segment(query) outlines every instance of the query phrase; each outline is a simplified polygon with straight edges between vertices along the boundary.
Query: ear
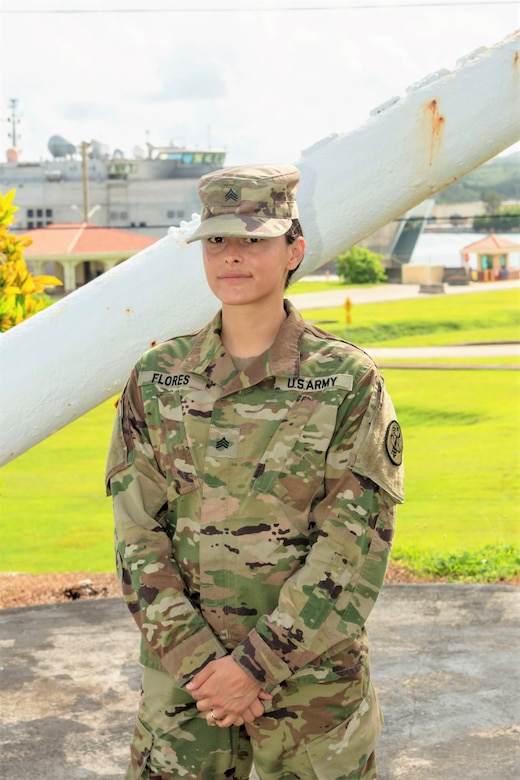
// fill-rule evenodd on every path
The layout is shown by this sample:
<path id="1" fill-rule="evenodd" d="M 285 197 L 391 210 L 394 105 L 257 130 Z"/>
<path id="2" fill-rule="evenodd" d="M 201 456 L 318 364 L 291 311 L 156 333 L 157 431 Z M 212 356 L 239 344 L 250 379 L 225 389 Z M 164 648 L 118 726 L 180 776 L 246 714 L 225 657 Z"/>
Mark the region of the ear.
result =
<path id="1" fill-rule="evenodd" d="M 291 251 L 290 252 L 290 257 L 287 266 L 288 270 L 294 270 L 298 267 L 302 260 L 304 255 L 306 245 L 304 237 L 299 236 L 289 247 Z"/>

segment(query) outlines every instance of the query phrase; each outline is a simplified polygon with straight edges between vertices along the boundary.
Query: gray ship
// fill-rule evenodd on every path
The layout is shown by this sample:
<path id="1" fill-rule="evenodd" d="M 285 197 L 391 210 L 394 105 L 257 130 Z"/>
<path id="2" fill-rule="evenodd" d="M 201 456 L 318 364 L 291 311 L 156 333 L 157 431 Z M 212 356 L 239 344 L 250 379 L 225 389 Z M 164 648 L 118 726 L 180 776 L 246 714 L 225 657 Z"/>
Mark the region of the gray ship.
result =
<path id="1" fill-rule="evenodd" d="M 7 162 L 0 162 L 0 192 L 16 189 L 15 202 L 18 207 L 16 230 L 25 231 L 57 224 L 84 222 L 95 225 L 133 231 L 156 238 L 164 236 L 170 226 L 178 226 L 182 220 L 188 221 L 201 210 L 196 186 L 201 175 L 225 166 L 226 150 L 217 148 L 198 149 L 174 145 L 156 146 L 146 141 L 145 148 L 135 147 L 130 157 L 117 149 L 110 152 L 107 146 L 97 141 L 84 142 L 76 146 L 59 135 L 52 136 L 47 144 L 52 159 L 36 162 L 23 161 L 16 145 L 16 101 L 12 101 L 12 145 L 6 152 Z M 410 261 L 413 250 L 431 212 L 434 200 L 428 200 L 360 242 L 384 256 L 388 264 L 397 268 Z M 334 271 L 334 263 L 330 263 L 328 270 Z"/>
<path id="2" fill-rule="evenodd" d="M 174 145 L 157 146 L 147 142 L 144 148 L 136 147 L 130 157 L 117 149 L 112 152 L 102 143 L 93 141 L 76 146 L 59 135 L 52 136 L 48 142 L 49 160 L 25 161 L 16 146 L 16 137 L 13 131 L 11 135 L 12 145 L 6 152 L 6 162 L 0 162 L 0 192 L 16 190 L 15 203 L 18 207 L 16 229 L 22 231 L 43 227 L 53 224 L 86 222 L 96 225 L 136 231 L 160 239 L 171 225 L 179 225 L 182 220 L 191 220 L 192 214 L 200 212 L 200 204 L 197 193 L 197 183 L 201 175 L 225 166 L 226 149 L 210 148 L 200 149 Z"/>

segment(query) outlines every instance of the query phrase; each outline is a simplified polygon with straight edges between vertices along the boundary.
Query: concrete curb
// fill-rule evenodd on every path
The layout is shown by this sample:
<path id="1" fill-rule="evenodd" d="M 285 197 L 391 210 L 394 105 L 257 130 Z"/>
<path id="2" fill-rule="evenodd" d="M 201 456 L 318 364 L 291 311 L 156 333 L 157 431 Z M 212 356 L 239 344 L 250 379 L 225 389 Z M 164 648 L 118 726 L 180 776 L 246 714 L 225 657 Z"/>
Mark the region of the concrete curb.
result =
<path id="1" fill-rule="evenodd" d="M 520 775 L 520 721 L 518 648 L 520 644 L 520 589 L 511 586 L 430 584 L 426 585 L 386 585 L 368 624 L 371 639 L 373 676 L 386 720 L 378 751 L 380 780 L 516 780 Z M 138 633 L 120 598 L 12 609 L 0 612 L 0 681 L 3 705 L 0 715 L 0 777 L 7 780 L 115 780 L 123 777 L 139 688 L 140 668 L 137 662 Z"/>

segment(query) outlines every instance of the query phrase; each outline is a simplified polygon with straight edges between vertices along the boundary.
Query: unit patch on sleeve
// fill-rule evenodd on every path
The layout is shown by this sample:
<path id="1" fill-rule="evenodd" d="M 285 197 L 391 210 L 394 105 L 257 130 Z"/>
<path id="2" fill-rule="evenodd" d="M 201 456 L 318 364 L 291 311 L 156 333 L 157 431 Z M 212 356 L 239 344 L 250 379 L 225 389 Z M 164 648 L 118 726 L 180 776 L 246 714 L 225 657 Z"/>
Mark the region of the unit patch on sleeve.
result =
<path id="1" fill-rule="evenodd" d="M 387 427 L 385 437 L 385 443 L 388 456 L 393 465 L 400 466 L 403 458 L 403 442 L 401 429 L 397 420 L 392 420 Z"/>

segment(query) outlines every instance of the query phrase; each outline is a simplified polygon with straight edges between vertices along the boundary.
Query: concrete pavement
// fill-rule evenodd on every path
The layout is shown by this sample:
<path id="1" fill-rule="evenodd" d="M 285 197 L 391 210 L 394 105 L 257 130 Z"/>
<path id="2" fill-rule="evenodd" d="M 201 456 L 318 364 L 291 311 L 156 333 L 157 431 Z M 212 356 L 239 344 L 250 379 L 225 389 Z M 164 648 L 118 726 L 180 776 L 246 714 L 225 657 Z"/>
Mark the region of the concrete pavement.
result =
<path id="1" fill-rule="evenodd" d="M 386 585 L 368 624 L 371 639 L 373 674 L 386 720 L 378 751 L 381 780 L 516 780 L 520 775 L 520 724 L 518 648 L 520 644 L 520 590 L 511 586 L 431 585 Z M 133 719 L 137 703 L 140 669 L 137 663 L 138 633 L 120 598 L 6 610 L 0 613 L 0 684 L 3 705 L 0 712 L 0 777 L 4 780 L 122 780 Z"/>
<path id="2" fill-rule="evenodd" d="M 379 362 L 406 358 L 427 360 L 438 358 L 465 358 L 476 359 L 484 357 L 520 357 L 520 342 L 509 342 L 511 343 L 488 344 L 448 345 L 424 347 L 372 347 L 367 349 L 374 361 Z"/>

